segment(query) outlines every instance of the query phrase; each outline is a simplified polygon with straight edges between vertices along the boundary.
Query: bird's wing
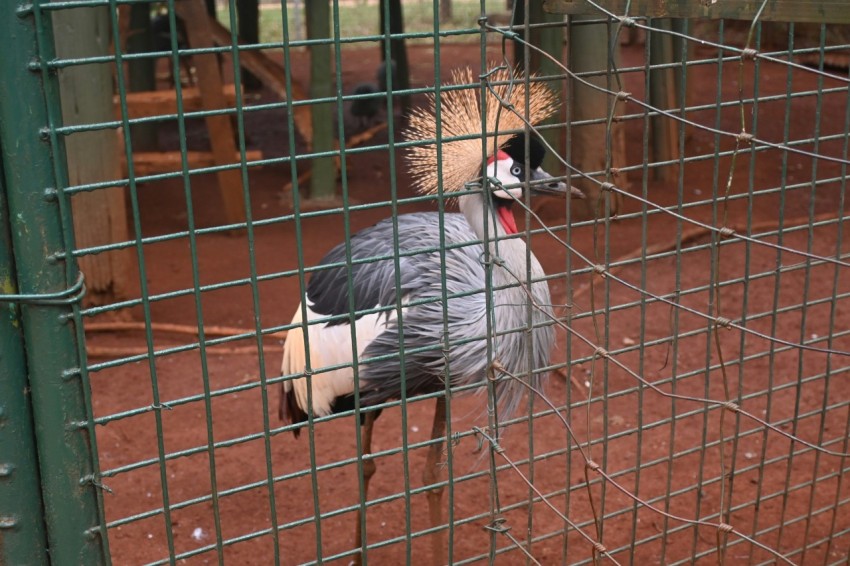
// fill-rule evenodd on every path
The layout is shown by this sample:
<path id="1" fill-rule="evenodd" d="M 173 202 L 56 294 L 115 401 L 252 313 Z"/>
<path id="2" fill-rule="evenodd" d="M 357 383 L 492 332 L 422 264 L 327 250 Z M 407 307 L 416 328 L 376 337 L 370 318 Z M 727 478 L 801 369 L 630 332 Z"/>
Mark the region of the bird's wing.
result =
<path id="1" fill-rule="evenodd" d="M 423 272 L 434 270 L 433 257 L 440 241 L 437 231 L 438 213 L 412 213 L 398 216 L 398 252 L 395 251 L 393 219 L 386 219 L 353 235 L 350 240 L 351 265 L 349 270 L 346 260 L 346 245 L 341 244 L 332 249 L 321 261 L 319 265 L 325 268 L 313 273 L 307 288 L 307 299 L 312 311 L 321 315 L 346 317 L 329 322 L 329 326 L 348 323 L 351 306 L 349 299 L 349 272 L 351 280 L 351 294 L 356 319 L 363 315 L 357 311 L 395 304 L 397 297 L 408 295 L 422 283 Z M 475 238 L 459 214 L 446 214 L 445 220 L 447 234 L 465 230 L 468 234 L 467 242 Z M 394 254 L 398 254 L 400 288 L 397 288 Z"/>
<path id="2" fill-rule="evenodd" d="M 410 396 L 441 390 L 445 387 L 444 379 L 449 378 L 454 386 L 481 382 L 486 364 L 486 300 L 483 292 L 484 270 L 480 260 L 481 246 L 457 248 L 446 253 L 445 281 L 448 303 L 445 308 L 442 299 L 442 274 L 435 260 L 435 269 L 424 271 L 417 282 L 420 290 L 418 299 L 437 299 L 412 306 L 401 311 L 402 320 L 394 319 L 366 348 L 361 356 L 360 386 L 362 402 L 368 406 L 399 398 L 403 388 Z M 370 359 L 380 360 L 370 364 Z M 461 341 L 463 347 L 455 347 Z"/>

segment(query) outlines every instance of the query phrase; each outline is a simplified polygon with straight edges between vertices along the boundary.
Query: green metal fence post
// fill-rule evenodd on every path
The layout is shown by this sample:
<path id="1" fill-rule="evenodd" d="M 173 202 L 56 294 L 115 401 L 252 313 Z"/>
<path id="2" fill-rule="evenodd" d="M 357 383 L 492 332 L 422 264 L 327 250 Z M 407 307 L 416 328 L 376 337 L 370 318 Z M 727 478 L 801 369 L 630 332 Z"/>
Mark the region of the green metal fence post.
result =
<path id="1" fill-rule="evenodd" d="M 66 176 L 63 151 L 51 129 L 61 125 L 56 78 L 45 76 L 46 62 L 53 58 L 52 30 L 49 16 L 36 4 L 20 0 L 4 4 L 0 16 L 0 36 L 7 39 L 0 62 L 0 145 L 17 278 L 17 284 L 34 421 L 48 545 L 52 564 L 105 564 L 106 558 L 103 522 L 99 508 L 95 470 L 85 394 L 80 374 L 81 360 L 73 324 L 68 319 L 82 293 L 77 266 L 66 249 L 66 242 L 74 240 L 60 207 L 65 203 L 57 192 Z"/>
<path id="2" fill-rule="evenodd" d="M 24 344 L 19 310 L 16 304 L 0 300 L 0 565 L 47 565 L 48 560 L 38 476 L 38 466 L 29 391 L 27 383 Z M 15 279 L 8 212 L 5 201 L 2 160 L 0 163 L 0 296 L 17 293 Z"/>

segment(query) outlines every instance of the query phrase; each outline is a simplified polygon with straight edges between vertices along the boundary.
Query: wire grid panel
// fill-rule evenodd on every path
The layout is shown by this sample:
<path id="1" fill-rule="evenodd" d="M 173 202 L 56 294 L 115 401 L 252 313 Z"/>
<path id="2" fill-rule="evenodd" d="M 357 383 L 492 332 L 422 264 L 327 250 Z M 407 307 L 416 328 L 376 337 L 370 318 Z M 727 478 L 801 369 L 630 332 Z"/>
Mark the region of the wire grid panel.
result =
<path id="1" fill-rule="evenodd" d="M 310 46 L 327 46 L 337 86 L 331 98 L 335 133 L 345 144 L 329 153 L 307 147 L 298 130 L 298 109 L 312 102 L 267 94 L 254 100 L 242 90 L 234 31 L 227 46 L 181 47 L 174 32 L 166 51 L 128 52 L 116 1 L 99 5 L 108 7 L 115 54 L 98 59 L 52 59 L 59 70 L 106 64 L 115 73 L 120 119 L 65 125 L 54 132 L 71 139 L 90 131 L 120 130 L 128 171 L 120 177 L 61 187 L 72 203 L 85 194 L 125 193 L 130 212 L 128 238 L 80 246 L 72 254 L 81 260 L 131 254 L 128 298 L 86 307 L 77 320 L 85 329 L 84 374 L 90 383 L 107 550 L 115 563 L 173 563 L 178 561 L 309 563 L 352 559 L 366 541 L 365 560 L 415 563 L 432 552 L 431 543 L 444 532 L 444 554 L 436 560 L 468 564 L 480 561 L 581 562 L 659 559 L 662 564 L 720 557 L 737 562 L 846 563 L 848 545 L 848 350 L 850 284 L 844 216 L 849 110 L 847 65 L 832 67 L 848 41 L 831 35 L 831 28 L 783 27 L 780 47 L 766 42 L 767 24 L 685 22 L 678 28 L 633 19 L 631 43 L 619 46 L 619 56 L 574 74 L 560 59 L 547 80 L 572 94 L 585 87 L 606 101 L 606 113 L 578 121 L 565 109 L 564 117 L 539 129 L 558 151 L 551 172 L 567 176 L 597 203 L 601 219 L 566 222 L 584 204 L 514 204 L 526 237 L 546 272 L 558 331 L 547 388 L 531 392 L 517 415 L 497 429 L 488 381 L 448 398 L 448 448 L 441 453 L 442 526 L 429 521 L 429 488 L 422 481 L 430 439 L 434 400 L 446 390 L 387 404 L 375 427 L 372 459 L 362 459 L 361 407 L 311 421 L 297 441 L 276 417 L 278 384 L 300 377 L 278 371 L 284 333 L 302 327 L 291 322 L 320 258 L 337 243 L 378 219 L 417 210 L 448 208 L 444 198 L 418 196 L 411 190 L 395 116 L 399 99 L 384 95 L 350 95 L 362 77 L 372 78 L 380 59 L 379 30 L 347 32 L 346 23 L 357 20 L 346 3 L 331 4 L 332 39 L 308 42 L 291 39 L 292 5 L 274 5 L 280 36 L 263 39 L 257 48 L 282 61 L 287 90 L 306 82 Z M 485 77 L 467 87 L 487 89 L 487 73 L 510 58 L 514 40 L 530 63 L 540 49 L 491 17 L 440 28 L 437 2 L 426 4 L 429 30 L 409 34 L 414 105 L 462 64 Z M 225 111 L 186 108 L 181 60 L 221 57 L 237 85 Z M 177 110 L 131 117 L 128 65 L 150 59 L 173 78 Z M 226 166 L 192 166 L 190 151 L 203 151 L 206 132 L 202 117 L 225 114 L 235 123 L 238 159 Z M 154 123 L 161 145 L 185 156 L 173 170 L 141 176 L 134 169 L 134 135 Z M 339 204 L 317 208 L 306 197 L 311 162 L 329 155 L 339 157 Z M 221 208 L 215 175 L 223 169 L 238 172 L 247 221 L 228 222 Z M 627 42 L 620 18 L 602 11 L 570 29 L 571 39 L 584 30 L 604 34 L 608 46 Z M 574 167 L 578 149 L 559 142 L 578 139 L 584 130 L 604 157 L 601 168 Z M 380 103 L 374 124 L 351 123 L 351 103 L 372 98 Z M 653 88 L 673 69 L 672 105 L 654 105 Z M 651 51 L 674 36 L 673 58 L 663 63 Z M 36 10 L 55 15 L 76 3 L 36 4 Z M 449 335 L 433 348 L 464 348 L 469 343 Z M 675 140 L 664 159 L 654 141 L 665 134 Z M 235 1 L 218 16 L 235 29 Z M 486 16 L 501 6 L 475 2 L 473 13 Z M 367 494 L 365 472 L 370 461 L 378 465 Z M 357 148 L 350 142 L 363 130 L 373 135 Z M 263 158 L 248 159 L 251 144 L 263 146 Z M 401 263 L 400 255 L 362 260 Z M 334 365 L 314 362 L 313 377 Z"/>

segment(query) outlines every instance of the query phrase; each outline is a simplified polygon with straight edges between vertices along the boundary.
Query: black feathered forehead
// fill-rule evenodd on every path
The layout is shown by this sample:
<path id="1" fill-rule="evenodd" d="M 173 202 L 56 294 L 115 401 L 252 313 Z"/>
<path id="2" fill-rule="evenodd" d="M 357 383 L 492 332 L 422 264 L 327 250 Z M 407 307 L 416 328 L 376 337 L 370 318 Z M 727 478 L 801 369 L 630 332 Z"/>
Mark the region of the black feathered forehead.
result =
<path id="1" fill-rule="evenodd" d="M 502 150 L 506 153 L 516 162 L 524 165 L 526 156 L 525 147 L 526 138 L 529 143 L 529 165 L 532 171 L 540 167 L 545 157 L 545 146 L 533 135 L 529 135 L 524 133 L 512 136 L 503 146 Z"/>

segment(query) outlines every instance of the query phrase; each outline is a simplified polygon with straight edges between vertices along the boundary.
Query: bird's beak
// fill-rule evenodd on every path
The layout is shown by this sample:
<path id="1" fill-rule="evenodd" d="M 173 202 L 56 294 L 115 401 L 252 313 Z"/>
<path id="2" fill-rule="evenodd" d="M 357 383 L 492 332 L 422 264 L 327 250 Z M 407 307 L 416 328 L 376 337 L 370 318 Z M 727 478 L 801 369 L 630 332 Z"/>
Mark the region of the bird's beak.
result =
<path id="1" fill-rule="evenodd" d="M 585 195 L 582 191 L 561 181 L 555 181 L 553 177 L 539 167 L 531 172 L 529 181 L 531 182 L 531 190 L 533 195 L 564 196 L 571 195 L 573 198 L 584 199 Z"/>

